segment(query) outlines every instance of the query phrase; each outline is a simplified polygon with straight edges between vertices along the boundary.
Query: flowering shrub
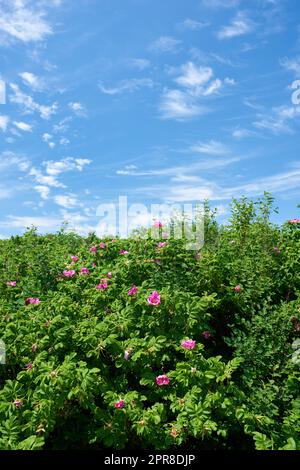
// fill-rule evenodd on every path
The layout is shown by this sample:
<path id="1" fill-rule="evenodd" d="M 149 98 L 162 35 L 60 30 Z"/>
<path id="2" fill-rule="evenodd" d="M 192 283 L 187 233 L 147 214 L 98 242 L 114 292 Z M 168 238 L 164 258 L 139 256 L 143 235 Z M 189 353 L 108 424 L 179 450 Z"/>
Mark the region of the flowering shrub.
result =
<path id="1" fill-rule="evenodd" d="M 99 240 L 94 233 L 85 238 L 63 230 L 56 234 L 40 236 L 33 230 L 0 242 L 0 339 L 6 344 L 6 364 L 0 365 L 0 449 L 126 448 L 131 449 L 300 449 L 300 368 L 300 298 L 300 224 L 287 221 L 280 228 L 271 224 L 268 218 L 273 202 L 267 195 L 262 201 L 234 201 L 229 226 L 219 227 L 207 206 L 205 214 L 205 246 L 198 252 L 185 250 L 185 240 L 170 239 L 158 248 L 160 241 L 135 237 L 127 240 L 111 239 Z M 71 269 L 71 262 L 77 263 L 77 270 Z"/>

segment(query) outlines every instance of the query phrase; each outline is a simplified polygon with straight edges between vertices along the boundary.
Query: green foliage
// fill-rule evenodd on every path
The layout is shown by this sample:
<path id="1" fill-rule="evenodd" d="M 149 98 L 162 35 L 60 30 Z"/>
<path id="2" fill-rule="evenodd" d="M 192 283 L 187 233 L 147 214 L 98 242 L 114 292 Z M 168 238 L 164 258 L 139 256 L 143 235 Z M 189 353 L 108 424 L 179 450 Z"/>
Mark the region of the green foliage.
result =
<path id="1" fill-rule="evenodd" d="M 230 223 L 219 227 L 207 201 L 204 213 L 205 243 L 199 253 L 185 249 L 186 240 L 169 237 L 164 246 L 158 247 L 158 241 L 144 236 L 147 230 L 137 232 L 129 240 L 111 239 L 99 240 L 95 234 L 82 238 L 63 229 L 58 234 L 41 236 L 32 228 L 23 235 L 0 241 L 0 338 L 6 346 L 6 364 L 0 364 L 0 449 L 25 450 L 111 447 L 115 449 L 130 448 L 160 449 L 174 448 L 286 450 L 300 449 L 300 223 L 287 223 L 279 227 L 270 223 L 274 200 L 267 192 L 262 199 L 233 201 Z M 153 291 L 159 292 L 161 302 L 153 306 L 146 300 Z M 194 349 L 185 349 L 181 343 L 189 338 L 197 342 Z M 169 383 L 161 386 L 156 381 L 157 376 L 167 376 Z M 26 298 L 40 298 L 40 304 L 28 304 Z M 76 270 L 73 277 L 63 276 L 63 270 Z M 139 288 L 134 295 L 127 295 L 133 284 Z M 89 274 L 80 274 L 81 266 L 89 269 Z M 72 265 L 71 254 L 79 257 Z M 10 281 L 17 281 L 15 286 L 6 285 Z M 96 253 L 90 251 L 91 246 L 97 246 Z M 101 283 L 108 287 L 95 289 Z M 123 248 L 128 254 L 119 254 Z M 106 244 L 100 249 L 100 241 Z"/>

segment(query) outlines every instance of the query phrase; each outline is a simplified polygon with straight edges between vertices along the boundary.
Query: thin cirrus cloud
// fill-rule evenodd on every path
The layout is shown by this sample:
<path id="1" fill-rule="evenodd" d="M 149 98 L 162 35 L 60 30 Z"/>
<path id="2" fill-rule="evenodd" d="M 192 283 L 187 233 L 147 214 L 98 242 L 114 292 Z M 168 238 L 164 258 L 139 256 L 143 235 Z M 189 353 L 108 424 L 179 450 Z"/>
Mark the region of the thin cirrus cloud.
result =
<path id="1" fill-rule="evenodd" d="M 113 87 L 105 86 L 101 81 L 98 85 L 101 92 L 105 94 L 112 95 L 116 95 L 121 94 L 125 92 L 127 92 L 131 93 L 138 90 L 142 88 L 152 88 L 154 84 L 152 80 L 147 78 L 139 79 L 134 78 L 132 79 L 124 80 L 118 83 L 116 86 Z"/>
<path id="2" fill-rule="evenodd" d="M 238 12 L 229 25 L 221 27 L 217 34 L 217 36 L 220 40 L 225 39 L 232 38 L 247 34 L 253 31 L 255 26 L 254 24 L 247 16 L 244 12 Z"/>
<path id="3" fill-rule="evenodd" d="M 293 124 L 297 121 L 299 121 L 300 115 L 300 106 L 281 106 L 272 108 L 272 115 L 257 114 L 257 120 L 253 122 L 254 127 L 258 129 L 262 129 L 267 130 L 271 132 L 276 135 L 283 134 L 290 134 L 294 133 Z"/>

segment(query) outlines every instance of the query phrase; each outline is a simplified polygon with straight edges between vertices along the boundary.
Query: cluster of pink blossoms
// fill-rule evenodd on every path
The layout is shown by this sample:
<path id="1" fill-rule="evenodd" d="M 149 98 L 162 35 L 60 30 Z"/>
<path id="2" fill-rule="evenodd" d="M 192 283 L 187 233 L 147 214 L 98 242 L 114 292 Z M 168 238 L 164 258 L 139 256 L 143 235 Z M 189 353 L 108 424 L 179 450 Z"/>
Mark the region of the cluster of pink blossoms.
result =
<path id="1" fill-rule="evenodd" d="M 241 290 L 241 284 L 240 286 L 239 284 L 235 286 L 234 289 L 235 292 L 240 292 Z"/>
<path id="2" fill-rule="evenodd" d="M 105 249 L 106 247 L 106 243 L 102 242 L 101 241 L 99 245 L 100 249 Z"/>
<path id="3" fill-rule="evenodd" d="M 138 291 L 138 290 L 137 286 L 133 285 L 128 291 L 128 295 L 130 296 L 134 296 Z"/>
<path id="4" fill-rule="evenodd" d="M 114 408 L 121 409 L 125 407 L 125 402 L 122 400 L 118 400 L 120 401 L 115 402 L 114 406 L 116 407 Z"/>
<path id="5" fill-rule="evenodd" d="M 15 281 L 9 281 L 5 284 L 8 286 L 15 287 L 17 284 L 17 282 Z"/>
<path id="6" fill-rule="evenodd" d="M 294 224 L 300 223 L 300 219 L 298 218 L 294 218 L 287 221 L 289 222 L 287 223 Z"/>
<path id="7" fill-rule="evenodd" d="M 41 302 L 39 298 L 35 298 L 29 297 L 31 298 L 27 298 L 25 301 L 26 304 L 34 304 L 36 305 L 41 303 L 39 302 Z"/>
<path id="8" fill-rule="evenodd" d="M 79 258 L 78 256 L 72 255 L 71 257 L 72 261 L 77 262 Z"/>
<path id="9" fill-rule="evenodd" d="M 128 254 L 129 252 L 127 250 L 121 249 L 119 253 L 120 254 L 125 255 L 123 254 Z"/>
<path id="10" fill-rule="evenodd" d="M 99 284 L 96 286 L 96 289 L 100 290 L 104 290 L 108 288 L 108 284 L 107 282 L 103 282 Z"/>
<path id="11" fill-rule="evenodd" d="M 98 247 L 95 246 L 91 247 L 89 251 L 92 253 L 96 253 L 97 252 L 97 248 Z"/>
<path id="12" fill-rule="evenodd" d="M 63 273 L 64 276 L 67 277 L 72 277 L 76 275 L 76 271 L 74 270 L 64 270 Z"/>
<path id="13" fill-rule="evenodd" d="M 161 299 L 160 295 L 157 291 L 153 291 L 147 299 L 148 304 L 151 305 L 159 305 L 161 303 Z"/>

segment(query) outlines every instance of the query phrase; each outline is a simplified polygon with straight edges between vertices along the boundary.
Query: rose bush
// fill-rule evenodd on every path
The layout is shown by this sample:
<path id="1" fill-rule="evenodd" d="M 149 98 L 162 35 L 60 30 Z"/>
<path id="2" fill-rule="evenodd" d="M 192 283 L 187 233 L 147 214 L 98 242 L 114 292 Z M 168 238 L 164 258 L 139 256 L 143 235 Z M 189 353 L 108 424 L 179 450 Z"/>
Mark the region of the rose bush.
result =
<path id="1" fill-rule="evenodd" d="M 199 448 L 206 449 L 300 449 L 300 377 L 297 339 L 300 333 L 300 224 L 291 220 L 280 226 L 271 225 L 269 218 L 273 202 L 268 194 L 263 199 L 254 202 L 244 199 L 233 202 L 231 219 L 227 226 L 218 226 L 207 204 L 205 214 L 205 244 L 199 253 L 185 249 L 185 240 L 170 238 L 166 241 L 135 236 L 127 240 L 100 238 L 93 234 L 83 238 L 64 229 L 53 235 L 38 235 L 34 228 L 23 235 L 0 241 L 0 338 L 6 346 L 6 364 L 0 365 L 0 449 L 130 448 L 135 449 Z M 157 222 L 155 226 L 162 232 L 163 223 Z"/>

